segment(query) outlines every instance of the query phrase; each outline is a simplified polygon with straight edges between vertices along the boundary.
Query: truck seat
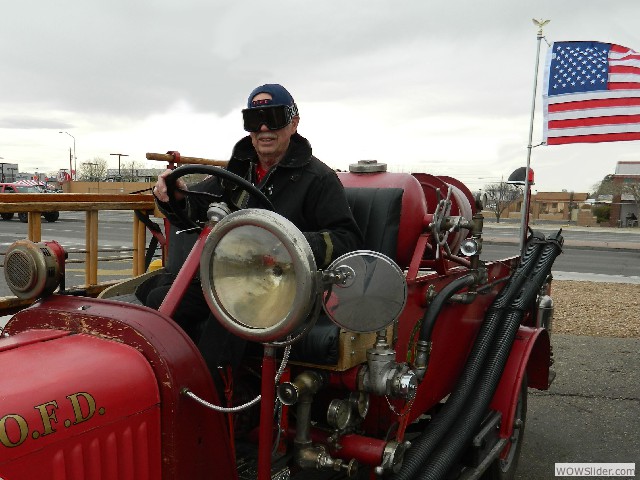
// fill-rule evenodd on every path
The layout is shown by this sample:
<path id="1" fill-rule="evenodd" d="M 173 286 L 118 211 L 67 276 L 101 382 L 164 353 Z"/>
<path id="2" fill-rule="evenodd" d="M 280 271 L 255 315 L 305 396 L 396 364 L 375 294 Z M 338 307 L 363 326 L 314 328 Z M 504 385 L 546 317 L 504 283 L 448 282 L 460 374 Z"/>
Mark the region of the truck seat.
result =
<path id="1" fill-rule="evenodd" d="M 375 251 L 386 255 L 395 261 L 397 257 L 397 249 L 401 215 L 403 192 L 403 188 L 345 188 L 346 197 L 355 219 L 363 235 L 364 240 L 363 249 Z M 322 365 L 335 365 L 340 363 L 340 351 L 345 350 L 340 347 L 341 329 L 328 318 L 323 311 L 316 324 L 302 340 L 294 345 L 291 352 L 291 360 L 295 362 Z M 353 358 L 352 362 L 358 363 L 363 359 Z"/>

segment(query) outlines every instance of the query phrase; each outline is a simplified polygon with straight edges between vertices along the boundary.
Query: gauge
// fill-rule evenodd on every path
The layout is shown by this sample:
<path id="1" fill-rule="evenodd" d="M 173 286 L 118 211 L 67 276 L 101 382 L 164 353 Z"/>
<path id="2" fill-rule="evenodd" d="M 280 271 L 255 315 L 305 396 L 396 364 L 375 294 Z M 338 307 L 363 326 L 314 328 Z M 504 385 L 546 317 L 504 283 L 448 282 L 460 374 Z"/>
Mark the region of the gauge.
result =
<path id="1" fill-rule="evenodd" d="M 339 399 L 333 399 L 330 404 L 327 411 L 327 420 L 330 426 L 339 430 L 344 430 L 350 423 L 351 419 L 352 407 L 349 400 Z"/>
<path id="2" fill-rule="evenodd" d="M 368 393 L 362 392 L 352 392 L 349 397 L 350 402 L 359 416 L 363 419 L 365 418 L 368 412 L 369 408 L 369 397 Z"/>

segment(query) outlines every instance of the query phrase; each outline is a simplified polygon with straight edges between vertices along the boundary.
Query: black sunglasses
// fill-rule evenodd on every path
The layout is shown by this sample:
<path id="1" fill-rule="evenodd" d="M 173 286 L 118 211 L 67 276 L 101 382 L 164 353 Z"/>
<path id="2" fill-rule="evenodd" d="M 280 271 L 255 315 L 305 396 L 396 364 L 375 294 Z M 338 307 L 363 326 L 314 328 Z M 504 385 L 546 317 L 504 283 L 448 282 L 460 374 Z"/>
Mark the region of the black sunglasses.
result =
<path id="1" fill-rule="evenodd" d="M 244 123 L 244 130 L 250 132 L 258 132 L 263 124 L 270 130 L 277 130 L 283 128 L 289 124 L 298 111 L 292 106 L 284 105 L 277 105 L 275 106 L 268 106 L 244 109 L 242 111 Z"/>

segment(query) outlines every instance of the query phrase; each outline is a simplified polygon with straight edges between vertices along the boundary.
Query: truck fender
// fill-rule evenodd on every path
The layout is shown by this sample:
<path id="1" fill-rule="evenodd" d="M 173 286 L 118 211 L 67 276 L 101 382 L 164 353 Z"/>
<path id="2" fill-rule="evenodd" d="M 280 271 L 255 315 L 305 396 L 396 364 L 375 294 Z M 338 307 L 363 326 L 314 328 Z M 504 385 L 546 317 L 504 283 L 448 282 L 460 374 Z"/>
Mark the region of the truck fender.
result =
<path id="1" fill-rule="evenodd" d="M 551 356 L 551 350 L 549 334 L 546 329 L 520 326 L 499 383 L 491 403 L 490 409 L 502 412 L 502 419 L 500 431 L 500 437 L 509 438 L 513 429 L 513 420 L 517 404 L 519 391 L 526 371 L 528 379 L 528 386 L 541 390 L 549 389 L 549 371 Z"/>

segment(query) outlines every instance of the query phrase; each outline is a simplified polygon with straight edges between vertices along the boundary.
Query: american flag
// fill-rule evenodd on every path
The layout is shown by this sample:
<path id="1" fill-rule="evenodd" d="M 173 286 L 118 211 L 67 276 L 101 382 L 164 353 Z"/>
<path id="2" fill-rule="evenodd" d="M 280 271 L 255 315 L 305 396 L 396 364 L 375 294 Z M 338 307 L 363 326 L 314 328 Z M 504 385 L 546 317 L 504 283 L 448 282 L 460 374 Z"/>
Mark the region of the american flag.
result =
<path id="1" fill-rule="evenodd" d="M 609 43 L 581 41 L 577 42 L 554 42 L 547 57 L 543 97 L 544 111 L 544 141 L 549 145 L 573 143 L 589 143 L 640 140 L 640 54 L 628 48 Z"/>

